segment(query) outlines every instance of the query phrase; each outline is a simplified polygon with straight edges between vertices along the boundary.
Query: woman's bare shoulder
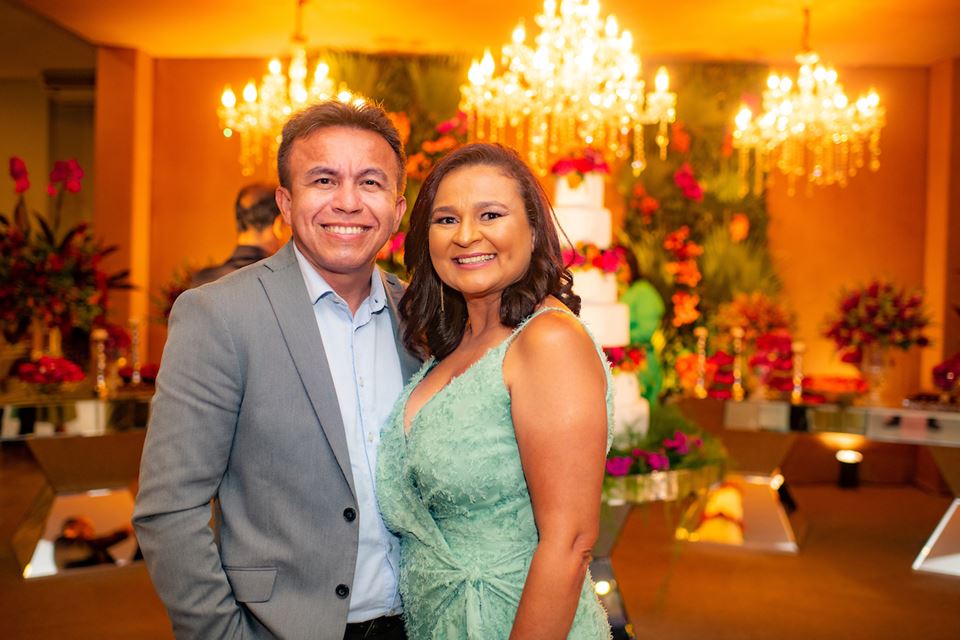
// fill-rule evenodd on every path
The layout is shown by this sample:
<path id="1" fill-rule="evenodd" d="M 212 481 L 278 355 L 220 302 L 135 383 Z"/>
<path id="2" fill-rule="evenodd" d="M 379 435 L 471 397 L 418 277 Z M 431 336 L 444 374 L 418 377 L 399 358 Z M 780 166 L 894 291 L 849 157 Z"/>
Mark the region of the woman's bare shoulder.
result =
<path id="1" fill-rule="evenodd" d="M 517 363 L 522 362 L 525 369 L 531 366 L 544 366 L 560 374 L 564 369 L 554 370 L 562 363 L 564 368 L 575 367 L 580 362 L 589 362 L 597 359 L 596 347 L 582 322 L 571 314 L 560 311 L 542 312 L 525 327 L 517 337 L 515 347 L 508 352 L 508 360 L 513 359 Z M 540 308 L 567 309 L 560 301 L 551 297 L 544 301 Z M 512 351 L 514 358 L 510 358 Z"/>

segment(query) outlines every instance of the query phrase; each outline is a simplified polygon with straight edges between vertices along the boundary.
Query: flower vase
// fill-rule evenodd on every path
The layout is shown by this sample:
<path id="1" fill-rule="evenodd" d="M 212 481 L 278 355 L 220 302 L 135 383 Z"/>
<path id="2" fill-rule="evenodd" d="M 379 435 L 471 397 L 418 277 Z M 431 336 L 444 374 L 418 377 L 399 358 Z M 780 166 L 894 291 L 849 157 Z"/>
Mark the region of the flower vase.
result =
<path id="1" fill-rule="evenodd" d="M 887 381 L 889 362 L 889 355 L 887 349 L 880 347 L 868 347 L 863 350 L 862 360 L 860 366 L 862 376 L 868 385 L 868 389 L 865 399 L 867 406 L 884 406 L 883 394 Z"/>

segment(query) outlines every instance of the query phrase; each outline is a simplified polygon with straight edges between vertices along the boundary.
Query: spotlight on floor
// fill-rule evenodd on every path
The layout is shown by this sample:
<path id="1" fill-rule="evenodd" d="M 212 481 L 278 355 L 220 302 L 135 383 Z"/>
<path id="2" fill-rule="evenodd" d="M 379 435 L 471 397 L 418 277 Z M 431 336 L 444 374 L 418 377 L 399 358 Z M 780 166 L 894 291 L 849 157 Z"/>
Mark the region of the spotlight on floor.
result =
<path id="1" fill-rule="evenodd" d="M 838 484 L 839 488 L 857 488 L 859 485 L 859 467 L 863 457 L 862 453 L 854 450 L 846 449 L 838 450 L 835 456 L 840 465 L 839 469 Z"/>

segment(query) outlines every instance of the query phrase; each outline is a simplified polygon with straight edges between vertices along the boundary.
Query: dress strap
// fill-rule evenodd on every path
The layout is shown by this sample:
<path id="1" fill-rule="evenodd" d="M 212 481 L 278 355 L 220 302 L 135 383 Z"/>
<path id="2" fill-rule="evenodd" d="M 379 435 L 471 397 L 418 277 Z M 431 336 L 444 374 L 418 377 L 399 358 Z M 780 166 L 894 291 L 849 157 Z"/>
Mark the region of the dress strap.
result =
<path id="1" fill-rule="evenodd" d="M 568 315 L 576 319 L 584 327 L 588 334 L 596 345 L 594 337 L 585 323 L 578 316 L 568 309 L 564 307 L 548 306 L 544 306 L 534 312 L 521 321 L 519 325 L 515 328 L 509 337 L 502 343 L 505 349 L 533 319 L 545 313 L 553 311 Z"/>

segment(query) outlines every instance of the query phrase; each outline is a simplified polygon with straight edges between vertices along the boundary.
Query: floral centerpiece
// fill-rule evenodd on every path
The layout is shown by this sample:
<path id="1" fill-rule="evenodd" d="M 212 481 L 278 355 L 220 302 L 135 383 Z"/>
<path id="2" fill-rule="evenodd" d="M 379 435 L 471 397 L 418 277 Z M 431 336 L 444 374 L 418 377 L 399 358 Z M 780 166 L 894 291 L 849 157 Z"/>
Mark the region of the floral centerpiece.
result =
<path id="1" fill-rule="evenodd" d="M 43 356 L 35 361 L 21 363 L 17 369 L 17 376 L 19 380 L 27 384 L 34 385 L 40 393 L 51 393 L 57 390 L 65 383 L 73 383 L 82 381 L 85 376 L 83 371 L 77 364 L 66 358 L 60 357 Z"/>
<path id="2" fill-rule="evenodd" d="M 758 386 L 755 390 L 755 396 L 759 399 L 764 399 L 771 392 L 780 395 L 790 393 L 793 388 L 793 342 L 789 333 L 783 330 L 779 330 L 766 333 L 757 338 L 753 355 L 748 359 L 748 364 L 753 373 Z"/>
<path id="3" fill-rule="evenodd" d="M 570 188 L 576 188 L 584 179 L 587 174 L 592 173 L 610 174 L 610 168 L 599 151 L 591 148 L 586 148 L 580 153 L 569 154 L 557 160 L 550 168 L 550 173 L 558 177 L 565 177 Z"/>
<path id="4" fill-rule="evenodd" d="M 100 262 L 117 247 L 105 247 L 93 237 L 87 224 L 82 222 L 60 234 L 60 213 L 65 193 L 80 192 L 83 171 L 75 160 L 56 162 L 46 192 L 56 200 L 52 209 L 52 223 L 36 212 L 33 216 L 37 231 L 33 227 L 27 214 L 23 193 L 30 187 L 25 165 L 19 158 L 11 158 L 11 173 L 19 196 L 12 220 L 0 215 L 0 284 L 0 327 L 8 341 L 14 342 L 20 339 L 32 323 L 62 331 L 74 328 L 87 331 L 104 321 L 107 308 L 107 293 L 109 289 L 123 289 L 132 287 L 127 281 L 128 270 L 108 276 Z"/>
<path id="5" fill-rule="evenodd" d="M 927 346 L 930 340 L 923 334 L 929 322 L 924 310 L 922 296 L 918 293 L 911 293 L 888 282 L 875 281 L 866 286 L 842 294 L 836 313 L 828 319 L 828 326 L 824 335 L 833 340 L 844 362 L 859 364 L 863 359 L 865 350 L 872 348 L 909 350 L 912 346 Z"/>
<path id="6" fill-rule="evenodd" d="M 645 436 L 640 437 L 629 433 L 617 437 L 606 461 L 605 498 L 611 502 L 642 502 L 654 500 L 670 500 L 684 497 L 691 492 L 702 490 L 720 479 L 728 455 L 719 440 L 702 431 L 682 415 L 675 405 L 651 406 L 650 426 Z"/>
<path id="7" fill-rule="evenodd" d="M 870 387 L 869 400 L 872 404 L 879 404 L 890 349 L 907 350 L 914 346 L 926 347 L 930 342 L 924 332 L 929 322 L 923 307 L 922 296 L 890 283 L 875 280 L 868 285 L 844 292 L 841 296 L 836 313 L 827 319 L 827 327 L 823 335 L 833 340 L 841 356 L 842 361 L 860 366 L 862 374 Z"/>
<path id="8" fill-rule="evenodd" d="M 960 351 L 937 365 L 933 368 L 932 372 L 934 384 L 941 391 L 941 401 L 947 403 L 955 402 L 960 391 Z"/>

